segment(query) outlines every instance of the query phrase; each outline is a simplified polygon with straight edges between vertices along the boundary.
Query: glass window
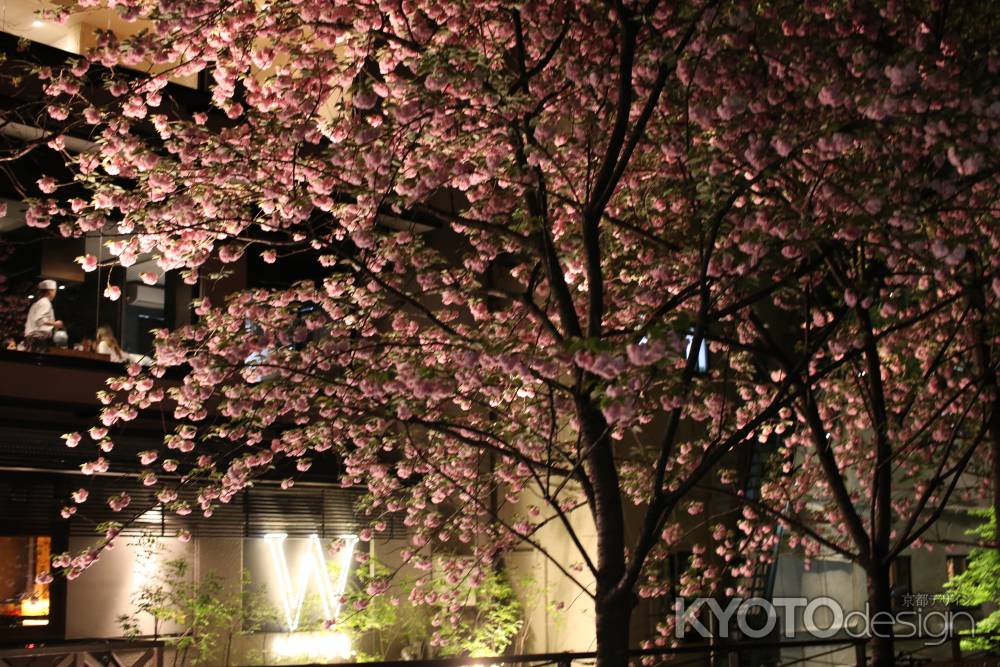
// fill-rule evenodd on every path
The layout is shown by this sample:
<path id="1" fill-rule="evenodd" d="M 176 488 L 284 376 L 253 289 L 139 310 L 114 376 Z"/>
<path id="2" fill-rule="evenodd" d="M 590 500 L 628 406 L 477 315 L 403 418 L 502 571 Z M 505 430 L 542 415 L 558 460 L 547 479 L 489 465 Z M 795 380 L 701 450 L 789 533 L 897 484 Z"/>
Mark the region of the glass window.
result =
<path id="1" fill-rule="evenodd" d="M 695 371 L 699 374 L 706 374 L 709 369 L 709 357 L 708 342 L 703 338 L 700 343 L 697 355 L 697 359 L 695 365 Z M 690 358 L 692 351 L 691 349 L 694 341 L 693 333 L 686 335 L 685 358 Z"/>
<path id="2" fill-rule="evenodd" d="M 890 582 L 893 608 L 899 608 L 905 605 L 904 599 L 907 598 L 913 594 L 911 569 L 911 556 L 898 556 L 892 563 L 890 570 Z"/>
<path id="3" fill-rule="evenodd" d="M 121 345 L 124 350 L 134 355 L 153 356 L 154 340 L 152 330 L 166 327 L 165 296 L 165 278 L 153 260 L 146 260 L 128 268 L 125 275 L 125 297 L 123 307 L 123 314 Z M 157 282 L 151 285 L 144 282 L 138 277 L 145 272 L 157 275 Z"/>
<path id="4" fill-rule="evenodd" d="M 51 538 L 47 536 L 0 536 L 0 627 L 11 628 L 48 625 L 50 620 L 50 588 L 48 584 L 38 584 L 35 580 L 38 575 L 50 569 L 51 555 Z"/>
<path id="5" fill-rule="evenodd" d="M 964 555 L 947 555 L 946 560 L 947 576 L 950 579 L 962 574 L 967 570 L 968 562 L 968 556 L 963 554 Z"/>

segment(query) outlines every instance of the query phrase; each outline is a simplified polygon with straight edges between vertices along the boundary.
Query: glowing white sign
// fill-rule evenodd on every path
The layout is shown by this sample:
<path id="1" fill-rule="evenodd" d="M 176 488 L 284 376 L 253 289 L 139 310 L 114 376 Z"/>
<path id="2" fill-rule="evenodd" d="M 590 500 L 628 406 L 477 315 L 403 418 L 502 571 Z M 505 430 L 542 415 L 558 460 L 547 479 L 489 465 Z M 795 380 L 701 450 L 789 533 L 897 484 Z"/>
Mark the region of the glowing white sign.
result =
<path id="1" fill-rule="evenodd" d="M 300 554 L 294 585 L 285 550 L 286 534 L 269 534 L 265 536 L 275 569 L 288 632 L 293 632 L 298 628 L 307 590 L 311 580 L 315 582 L 324 615 L 323 620 L 329 622 L 335 621 L 339 615 L 342 597 L 346 588 L 354 548 L 359 538 L 352 535 L 341 537 L 342 547 L 337 554 L 340 560 L 336 581 L 332 583 L 323 546 L 317 534 L 310 535 L 304 552 Z"/>

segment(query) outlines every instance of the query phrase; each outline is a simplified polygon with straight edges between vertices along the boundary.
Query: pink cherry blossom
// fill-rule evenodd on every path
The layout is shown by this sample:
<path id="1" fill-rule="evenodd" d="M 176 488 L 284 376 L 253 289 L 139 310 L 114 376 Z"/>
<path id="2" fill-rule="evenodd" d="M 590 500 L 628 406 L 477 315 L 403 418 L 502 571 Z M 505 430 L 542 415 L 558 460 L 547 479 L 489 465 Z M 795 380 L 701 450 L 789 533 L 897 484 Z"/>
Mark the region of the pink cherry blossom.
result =
<path id="1" fill-rule="evenodd" d="M 96 256 L 88 254 L 77 258 L 76 261 L 81 264 L 82 269 L 86 272 L 92 272 L 98 267 L 98 260 Z"/>
<path id="2" fill-rule="evenodd" d="M 669 622 L 642 637 L 629 636 L 634 600 L 746 592 L 750 578 L 786 540 L 806 560 L 831 551 L 861 566 L 873 591 L 887 585 L 887 556 L 920 543 L 923 518 L 1000 489 L 989 467 L 988 413 L 997 372 L 968 351 L 997 349 L 998 239 L 989 216 L 1000 192 L 1000 109 L 981 49 L 982 11 L 951 13 L 942 37 L 897 4 L 763 3 L 579 3 L 287 2 L 236 4 L 219 13 L 196 4 L 125 1 L 107 8 L 151 26 L 138 41 L 103 39 L 85 60 L 106 72 L 110 100 L 80 100 L 91 83 L 66 68 L 38 69 L 50 116 L 91 122 L 94 150 L 64 154 L 79 202 L 47 197 L 31 201 L 24 221 L 69 236 L 107 234 L 113 261 L 124 267 L 149 257 L 187 284 L 219 287 L 192 304 L 196 322 L 156 334 L 153 366 L 131 365 L 102 392 L 100 422 L 110 430 L 128 426 L 143 411 L 166 411 L 176 425 L 162 440 L 162 471 L 186 474 L 153 486 L 165 511 L 211 513 L 270 474 L 286 489 L 313 476 L 322 457 L 335 457 L 344 486 L 360 488 L 371 528 L 394 519 L 407 528 L 413 571 L 474 583 L 515 549 L 534 549 L 539 526 L 570 547 L 567 556 L 538 553 L 582 602 L 594 600 L 599 655 L 621 655 L 640 641 L 671 643 Z M 138 78 L 124 70 L 148 63 L 175 63 L 184 76 L 211 72 L 208 106 L 191 115 L 164 74 Z M 422 584 L 410 599 L 434 607 L 432 627 L 449 624 L 455 596 Z M 707 370 L 688 365 L 682 341 L 689 335 L 713 341 Z M 270 281 L 288 268 L 305 281 L 227 291 L 253 269 Z M 767 451 L 769 475 L 751 490 L 739 465 Z M 668 582 L 668 557 L 690 545 L 695 557 L 687 571 Z M 577 521 L 546 520 L 573 513 L 600 529 L 592 539 L 572 540 Z M 872 641 L 873 665 L 891 664 L 892 643 Z M 102 546 L 64 568 L 74 577 L 92 565 Z M 435 562 L 460 542 L 472 559 Z M 949 484 L 971 474 L 988 481 L 971 490 Z M 852 482 L 873 479 L 875 505 Z M 929 482 L 918 491 L 884 472 Z M 108 470 L 101 458 L 82 467 L 90 475 Z"/>
<path id="3" fill-rule="evenodd" d="M 37 182 L 37 186 L 43 193 L 50 194 L 55 192 L 58 186 L 57 180 L 49 176 L 41 177 Z"/>

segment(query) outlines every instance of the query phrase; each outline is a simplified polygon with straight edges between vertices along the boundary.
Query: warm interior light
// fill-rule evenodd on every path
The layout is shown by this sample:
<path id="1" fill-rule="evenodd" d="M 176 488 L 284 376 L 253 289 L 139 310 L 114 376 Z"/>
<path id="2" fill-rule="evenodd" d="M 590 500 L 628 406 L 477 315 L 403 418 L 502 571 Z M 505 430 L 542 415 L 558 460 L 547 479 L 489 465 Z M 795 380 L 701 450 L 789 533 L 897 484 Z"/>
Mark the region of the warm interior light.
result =
<path id="1" fill-rule="evenodd" d="M 0 576 L 8 586 L 8 593 L 0 602 L 0 616 L 5 617 L 16 625 L 25 626 L 43 626 L 49 624 L 50 604 L 50 586 L 46 583 L 39 583 L 39 578 L 49 570 L 51 559 L 51 538 L 47 536 L 0 536 L 0 552 L 5 554 L 22 553 L 24 557 L 0 560 Z M 23 588 L 17 585 L 20 581 L 26 584 Z"/>
<path id="2" fill-rule="evenodd" d="M 45 598 L 26 598 L 21 601 L 20 607 L 21 616 L 26 617 L 48 616 L 50 605 L 49 599 Z"/>
<path id="3" fill-rule="evenodd" d="M 45 24 L 42 20 L 36 19 L 34 21 L 33 19 L 32 24 L 31 24 L 33 28 L 40 28 L 44 26 Z"/>
<path id="4" fill-rule="evenodd" d="M 324 632 L 322 633 L 298 633 L 278 636 L 274 638 L 271 649 L 276 655 L 285 658 L 304 658 L 321 659 L 326 663 L 329 658 L 342 659 L 349 659 L 352 654 L 350 639 L 346 634 L 335 632 Z"/>
<path id="5" fill-rule="evenodd" d="M 164 519 L 162 507 L 158 506 L 148 510 L 138 517 L 137 521 L 142 523 L 161 524 Z"/>
<path id="6" fill-rule="evenodd" d="M 33 587 L 33 594 L 22 599 L 20 603 L 20 612 L 23 626 L 44 626 L 49 624 L 50 602 L 49 585 L 36 582 Z M 48 569 L 51 558 L 51 538 L 47 536 L 38 536 L 34 538 L 35 576 L 37 577 Z"/>

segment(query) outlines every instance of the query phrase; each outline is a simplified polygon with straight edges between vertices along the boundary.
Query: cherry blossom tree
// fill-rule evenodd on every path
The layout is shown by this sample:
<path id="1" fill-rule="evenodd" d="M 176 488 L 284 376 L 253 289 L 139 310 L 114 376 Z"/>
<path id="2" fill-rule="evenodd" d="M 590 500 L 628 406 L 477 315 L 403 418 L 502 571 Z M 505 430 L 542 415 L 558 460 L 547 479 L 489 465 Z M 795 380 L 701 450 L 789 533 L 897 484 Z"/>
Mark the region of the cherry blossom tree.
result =
<path id="1" fill-rule="evenodd" d="M 121 235 L 109 247 L 124 266 L 146 253 L 193 284 L 206 277 L 210 261 L 316 262 L 326 277 L 279 290 L 247 289 L 221 303 L 199 300 L 195 325 L 158 333 L 155 363 L 111 382 L 93 445 L 106 451 L 114 445 L 108 429 L 162 405 L 179 421 L 160 451 L 143 452 L 144 477 L 167 509 L 190 512 L 163 470 L 198 488 L 199 511 L 209 513 L 262 475 L 286 472 L 289 485 L 327 451 L 343 461 L 345 483 L 366 485 L 374 533 L 396 512 L 412 530 L 409 562 L 429 569 L 427 549 L 465 548 L 475 559 L 453 559 L 448 575 L 476 581 L 514 545 L 527 545 L 550 557 L 536 537 L 542 526 L 558 525 L 577 549 L 578 563 L 551 562 L 595 603 L 598 664 L 626 664 L 630 617 L 638 595 L 666 595 L 656 564 L 679 538 L 671 517 L 731 456 L 805 413 L 786 445 L 789 455 L 808 448 L 813 411 L 824 429 L 852 429 L 853 464 L 878 470 L 879 546 L 891 518 L 890 428 L 923 442 L 917 420 L 933 416 L 937 400 L 956 436 L 935 442 L 949 451 L 912 464 L 951 480 L 955 463 L 967 460 L 985 408 L 962 410 L 992 368 L 992 355 L 951 403 L 944 390 L 915 402 L 905 426 L 892 426 L 885 400 L 868 399 L 875 416 L 865 423 L 856 389 L 858 364 L 876 377 L 929 353 L 960 300 L 946 285 L 923 288 L 908 266 L 961 265 L 969 240 L 993 220 L 998 109 L 988 16 L 932 3 L 646 2 L 279 1 L 268 3 L 185 0 L 114 3 L 125 18 L 149 20 L 151 29 L 126 40 L 101 34 L 89 68 L 43 69 L 53 119 L 83 117 L 99 147 L 74 159 L 88 197 L 59 197 L 67 183 L 43 177 L 27 222 L 71 235 L 100 230 Z M 169 76 L 211 72 L 212 110 L 192 114 L 172 103 Z M 75 577 L 98 557 L 97 549 L 57 560 Z M 801 466 L 808 480 L 829 468 L 823 443 Z M 83 93 L 100 68 L 112 100 L 99 104 Z M 584 544 L 570 520 L 579 511 L 596 527 L 596 545 Z M 936 486 L 911 514 L 918 517 L 947 499 Z M 140 79 L 117 70 L 146 63 L 167 69 Z M 790 350 L 772 330 L 782 320 L 799 332 Z M 856 507 L 861 487 L 837 494 L 839 512 Z M 698 350 L 710 340 L 714 367 L 700 375 Z M 171 366 L 188 369 L 180 386 L 162 381 Z M 827 423 L 839 409 L 859 413 L 850 425 Z M 720 535 L 727 562 L 740 545 Z M 992 291 L 994 265 L 979 274 Z M 108 468 L 99 457 L 84 472 Z"/>
<path id="2" fill-rule="evenodd" d="M 982 486 L 968 474 L 977 455 L 982 456 L 992 416 L 992 402 L 983 399 L 992 390 L 973 362 L 976 340 L 969 325 L 972 309 L 961 281 L 949 280 L 961 270 L 960 251 L 952 250 L 944 268 L 922 272 L 916 264 L 904 261 L 891 270 L 872 255 L 868 243 L 830 250 L 830 280 L 800 293 L 796 303 L 808 317 L 795 338 L 809 340 L 812 327 L 835 317 L 844 323 L 811 363 L 812 368 L 839 367 L 799 394 L 785 423 L 774 426 L 780 433 L 779 462 L 758 498 L 747 506 L 743 530 L 751 534 L 757 525 L 781 523 L 793 533 L 792 544 L 801 543 L 808 557 L 825 550 L 860 564 L 866 574 L 869 612 L 874 621 L 873 654 L 875 664 L 891 664 L 893 655 L 892 624 L 883 622 L 894 609 L 889 576 L 894 562 L 907 547 L 916 547 L 954 499 L 983 501 Z M 809 375 L 792 369 L 795 345 L 755 317 L 754 325 L 768 340 L 768 352 L 775 361 L 775 379 L 790 377 L 797 386 L 806 387 Z M 831 298 L 830 285 L 841 285 L 844 299 Z"/>
<path id="3" fill-rule="evenodd" d="M 915 41 L 914 60 L 903 69 L 884 68 L 892 86 L 880 103 L 911 114 L 927 105 L 922 133 L 935 124 L 962 139 L 938 143 L 925 133 L 923 146 L 905 142 L 859 142 L 855 131 L 849 150 L 834 160 L 841 172 L 814 182 L 829 195 L 810 202 L 815 226 L 807 243 L 824 243 L 826 256 L 823 280 L 801 282 L 780 297 L 795 327 L 782 326 L 755 313 L 750 324 L 767 345 L 757 354 L 772 361 L 773 382 L 790 380 L 800 389 L 784 422 L 775 426 L 784 466 L 747 505 L 743 532 L 778 522 L 795 532 L 793 543 L 803 543 L 807 555 L 826 550 L 856 561 L 867 573 L 870 613 L 890 612 L 890 568 L 904 549 L 917 546 L 954 499 L 980 504 L 990 496 L 980 479 L 988 479 L 997 503 L 997 467 L 996 300 L 1000 294 L 996 260 L 989 259 L 996 244 L 996 87 L 969 86 L 983 93 L 962 99 L 929 98 L 927 86 L 916 82 L 931 71 L 928 58 L 947 70 L 982 47 L 973 29 L 961 48 L 945 49 L 947 18 L 923 27 L 923 34 L 935 34 L 953 62 Z M 803 357 L 796 351 L 833 320 L 841 324 L 818 353 L 810 351 L 809 372 L 793 370 Z M 882 624 L 882 636 L 873 638 L 874 664 L 893 663 L 892 629 Z M 870 180 L 854 181 L 845 174 L 872 174 L 869 159 L 893 166 Z M 882 189 L 877 182 L 893 171 L 910 187 Z M 817 383 L 809 382 L 812 371 L 840 366 Z M 996 68 L 995 53 L 987 56 L 980 74 Z M 959 158 L 959 150 L 977 157 Z M 856 92 L 840 90 L 857 100 Z"/>
<path id="4" fill-rule="evenodd" d="M 968 297 L 969 315 L 972 332 L 972 354 L 983 390 L 982 394 L 988 421 L 988 439 L 990 447 L 988 471 L 983 470 L 993 491 L 993 513 L 998 516 L 1000 511 L 1000 380 L 997 376 L 997 334 L 996 307 L 990 305 L 990 299 L 997 294 L 996 277 L 991 275 L 995 269 L 992 261 L 986 261 L 982 253 L 971 252 L 966 265 L 965 283 Z M 995 235 L 990 230 L 985 236 L 980 235 L 976 246 L 980 248 L 995 247 Z M 1000 527 L 997 527 L 993 536 L 993 544 L 1000 550 Z"/>

